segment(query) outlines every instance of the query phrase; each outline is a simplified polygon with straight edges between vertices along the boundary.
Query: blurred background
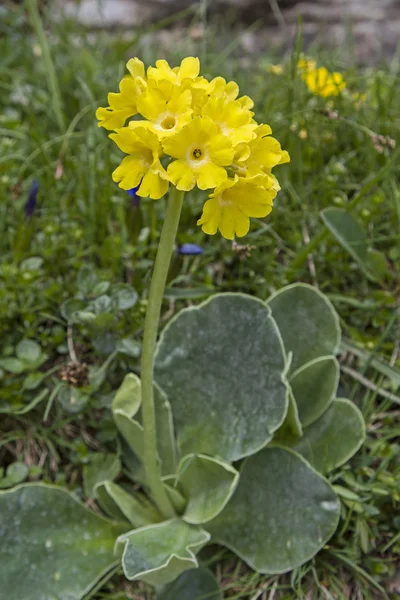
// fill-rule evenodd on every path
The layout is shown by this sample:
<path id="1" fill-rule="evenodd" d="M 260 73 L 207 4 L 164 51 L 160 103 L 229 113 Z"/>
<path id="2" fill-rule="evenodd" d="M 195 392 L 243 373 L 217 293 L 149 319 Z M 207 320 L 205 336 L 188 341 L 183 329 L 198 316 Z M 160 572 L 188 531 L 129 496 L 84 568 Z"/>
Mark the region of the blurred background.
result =
<path id="1" fill-rule="evenodd" d="M 156 23 L 165 18 L 165 25 L 173 23 L 173 16 L 186 16 L 186 24 L 194 14 L 207 15 L 218 31 L 218 26 L 241 28 L 245 30 L 250 25 L 254 25 L 243 37 L 242 45 L 247 52 L 258 52 L 273 48 L 281 50 L 288 48 L 292 42 L 297 28 L 301 21 L 305 43 L 320 42 L 327 46 L 336 47 L 351 40 L 357 57 L 362 63 L 376 59 L 383 53 L 394 53 L 400 36 L 400 2 L 396 0 L 192 0 L 62 0 L 55 4 L 55 10 L 92 28 L 107 27 L 136 28 Z M 181 21 L 164 41 L 175 44 L 181 36 L 202 37 L 202 27 L 197 26 L 188 31 L 183 30 Z"/>

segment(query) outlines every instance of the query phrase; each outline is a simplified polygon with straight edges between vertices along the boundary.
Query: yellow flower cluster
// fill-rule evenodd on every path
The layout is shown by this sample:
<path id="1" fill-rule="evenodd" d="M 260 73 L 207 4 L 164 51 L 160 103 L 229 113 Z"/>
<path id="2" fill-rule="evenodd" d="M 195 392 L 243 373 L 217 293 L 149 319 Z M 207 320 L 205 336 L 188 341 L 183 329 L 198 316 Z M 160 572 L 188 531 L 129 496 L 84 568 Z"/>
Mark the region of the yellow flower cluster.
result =
<path id="1" fill-rule="evenodd" d="M 298 61 L 298 68 L 301 72 L 301 77 L 306 84 L 309 90 L 314 94 L 325 98 L 327 97 L 339 95 L 342 90 L 346 88 L 346 84 L 341 73 L 337 72 L 330 72 L 324 67 L 317 68 L 315 61 L 307 58 L 303 58 Z"/>
<path id="2" fill-rule="evenodd" d="M 127 63 L 129 75 L 120 82 L 120 93 L 109 93 L 109 107 L 97 109 L 98 125 L 115 132 L 109 136 L 127 156 L 113 174 L 113 179 L 124 189 L 136 188 L 139 196 L 157 199 L 163 197 L 171 182 L 178 190 L 189 191 L 197 185 L 201 190 L 213 190 L 204 206 L 203 213 L 198 223 L 206 234 L 215 234 L 218 229 L 227 240 L 248 233 L 250 217 L 263 217 L 271 212 L 274 199 L 280 187 L 271 171 L 274 166 L 289 161 L 289 155 L 271 135 L 271 128 L 267 125 L 259 125 L 253 118 L 253 101 L 247 96 L 238 97 L 239 91 L 237 84 L 218 77 L 210 81 L 199 75 L 200 65 L 198 58 L 188 57 L 183 60 L 179 67 L 171 68 L 165 59 L 157 61 L 155 67 L 149 67 L 146 72 L 143 63 L 135 57 Z"/>

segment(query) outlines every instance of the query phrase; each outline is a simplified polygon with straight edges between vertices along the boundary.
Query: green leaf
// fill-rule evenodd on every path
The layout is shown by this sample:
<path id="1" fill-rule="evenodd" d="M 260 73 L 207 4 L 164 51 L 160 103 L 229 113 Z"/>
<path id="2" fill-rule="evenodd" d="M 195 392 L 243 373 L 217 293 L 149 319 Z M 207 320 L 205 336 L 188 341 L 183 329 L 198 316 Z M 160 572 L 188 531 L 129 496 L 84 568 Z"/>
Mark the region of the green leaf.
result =
<path id="1" fill-rule="evenodd" d="M 98 282 L 98 278 L 96 273 L 92 265 L 85 264 L 80 267 L 77 277 L 77 284 L 81 294 L 85 297 L 91 296 L 93 291 L 96 286 Z"/>
<path id="2" fill-rule="evenodd" d="M 334 399 L 339 381 L 340 371 L 339 365 L 336 359 L 332 356 L 325 356 L 313 360 L 305 364 L 292 374 L 289 380 L 296 403 L 300 420 L 303 427 L 306 427 L 318 419 L 325 411 Z"/>
<path id="3" fill-rule="evenodd" d="M 184 457 L 180 463 L 177 475 L 177 482 L 188 500 L 185 512 L 182 518 L 188 523 L 197 524 L 205 523 L 218 515 L 227 503 L 235 490 L 240 474 L 229 464 L 216 458 L 203 455 L 190 454 Z"/>
<path id="4" fill-rule="evenodd" d="M 14 486 L 24 481 L 27 477 L 29 473 L 29 467 L 23 463 L 19 462 L 14 462 L 7 467 L 6 473 L 4 477 L 0 478 L 0 488 L 6 488 Z"/>
<path id="5" fill-rule="evenodd" d="M 183 573 L 175 581 L 163 588 L 157 596 L 157 600 L 223 600 L 222 592 L 216 579 L 210 570 L 204 567 L 188 570 Z"/>
<path id="6" fill-rule="evenodd" d="M 35 271 L 39 270 L 42 266 L 44 261 L 42 257 L 29 257 L 21 262 L 20 267 L 21 271 Z"/>
<path id="7" fill-rule="evenodd" d="M 122 411 L 126 416 L 131 417 L 135 416 L 139 409 L 141 404 L 141 383 L 139 378 L 134 373 L 128 373 L 125 377 L 115 396 L 112 404 L 112 408 L 114 412 L 118 410 Z"/>
<path id="8" fill-rule="evenodd" d="M 140 414 L 137 421 L 132 418 L 139 410 L 141 403 L 141 381 L 135 374 L 129 374 L 125 378 L 114 399 L 112 407 L 115 422 L 119 431 L 139 459 L 143 459 L 143 427 L 140 421 Z M 171 409 L 167 397 L 157 385 L 154 385 L 154 400 L 156 413 L 157 443 L 163 476 L 175 473 L 177 460 L 176 455 L 176 449 Z"/>
<path id="9" fill-rule="evenodd" d="M 135 454 L 137 458 L 141 461 L 143 460 L 143 448 L 144 444 L 143 427 L 139 422 L 127 416 L 119 409 L 113 412 L 115 423 L 119 432 L 123 437 L 131 449 Z"/>
<path id="10" fill-rule="evenodd" d="M 228 547 L 256 571 L 267 574 L 274 574 L 287 572 L 299 566 L 315 555 L 332 535 L 337 527 L 340 511 L 340 506 L 337 498 L 330 486 L 304 459 L 293 451 L 278 447 L 269 447 L 244 461 L 239 483 L 233 496 L 225 508 L 214 520 L 207 524 L 207 529 L 211 532 L 213 540 Z"/>
<path id="11" fill-rule="evenodd" d="M 39 345 L 35 341 L 31 340 L 23 340 L 19 342 L 16 348 L 16 354 L 19 360 L 29 364 L 34 364 L 38 362 L 41 356 L 41 349 Z"/>
<path id="12" fill-rule="evenodd" d="M 7 371 L 14 374 L 18 374 L 22 373 L 25 369 L 25 364 L 24 366 L 23 362 L 16 358 L 2 358 L 4 359 L 0 359 L 0 367 L 1 367 Z"/>
<path id="13" fill-rule="evenodd" d="M 187 288 L 170 287 L 165 289 L 164 296 L 165 298 L 180 299 L 196 299 L 201 298 L 208 297 L 214 293 L 214 288 L 209 287 Z"/>
<path id="14" fill-rule="evenodd" d="M 268 299 L 267 303 L 272 310 L 272 315 L 278 326 L 287 353 L 292 352 L 291 372 L 293 372 L 304 364 L 322 356 L 333 355 L 337 353 L 340 342 L 340 326 L 338 316 L 333 306 L 327 298 L 315 288 L 307 284 L 297 283 L 285 287 L 274 294 Z"/>
<path id="15" fill-rule="evenodd" d="M 130 338 L 124 338 L 119 340 L 117 344 L 117 348 L 118 352 L 122 353 L 134 358 L 138 358 L 141 353 L 141 348 L 140 343 Z"/>
<path id="16" fill-rule="evenodd" d="M 9 407 L 11 406 L 4 407 L 0 407 L 0 414 L 5 413 L 17 415 L 21 415 L 26 413 L 35 408 L 38 404 L 44 400 L 49 393 L 49 390 L 45 389 L 39 392 L 29 403 L 21 407 Z"/>
<path id="17" fill-rule="evenodd" d="M 129 521 L 135 527 L 141 527 L 161 521 L 162 517 L 143 493 L 138 492 L 134 493 L 130 493 L 117 484 L 110 481 L 104 481 L 95 487 L 95 495 L 100 504 L 105 512 L 111 516 L 120 519 Z"/>
<path id="18" fill-rule="evenodd" d="M 122 561 L 124 573 L 129 580 L 142 580 L 157 588 L 172 582 L 187 569 L 192 569 L 198 566 L 196 555 L 209 540 L 210 535 L 198 526 L 190 525 L 178 518 L 175 518 L 164 522 L 135 530 L 120 537 L 118 541 L 125 544 Z"/>
<path id="19" fill-rule="evenodd" d="M 297 405 L 291 389 L 289 389 L 289 402 L 288 411 L 284 422 L 274 436 L 274 440 L 286 439 L 286 437 L 299 437 L 303 435 L 302 425 L 300 421 L 299 416 Z"/>
<path id="20" fill-rule="evenodd" d="M 121 470 L 121 464 L 117 455 L 112 453 L 97 453 L 91 455 L 89 464 L 84 466 L 83 471 L 83 477 L 85 496 L 92 498 L 95 496 L 94 489 L 96 485 L 102 482 L 115 479 Z"/>
<path id="21" fill-rule="evenodd" d="M 187 503 L 187 500 L 180 491 L 176 488 L 177 480 L 176 476 L 167 476 L 162 479 L 165 488 L 173 506 L 177 514 L 181 515 L 184 511 Z"/>
<path id="22" fill-rule="evenodd" d="M 357 451 L 361 446 L 365 438 L 365 425 L 361 412 L 353 403 L 345 399 L 336 399 L 319 419 L 304 430 L 302 439 L 292 440 L 290 446 L 310 462 L 316 470 L 322 473 L 326 473 L 347 462 Z"/>
<path id="23" fill-rule="evenodd" d="M 165 328 L 158 344 L 155 362 L 155 378 L 167 395 L 171 404 L 178 443 L 182 455 L 199 452 L 232 461 L 254 453 L 269 441 L 284 419 L 288 406 L 287 386 L 284 380 L 285 360 L 280 335 L 267 307 L 258 300 L 246 295 L 229 293 L 217 295 L 198 306 L 182 310 Z"/>
<path id="24" fill-rule="evenodd" d="M 128 284 L 118 284 L 112 287 L 111 293 L 113 304 L 114 309 L 123 311 L 128 309 L 132 307 L 137 303 L 138 299 L 138 294 L 135 289 Z"/>
<path id="25" fill-rule="evenodd" d="M 121 532 L 121 528 L 84 508 L 72 495 L 59 488 L 37 484 L 29 484 L 17 487 L 10 491 L 0 493 L 0 529 L 2 533 L 0 549 L 0 569 L 1 593 L 4 598 L 19 598 L 25 600 L 80 600 L 118 562 L 113 551 L 115 539 Z"/>
<path id="26" fill-rule="evenodd" d="M 26 390 L 32 390 L 37 389 L 42 382 L 44 378 L 44 374 L 40 372 L 36 372 L 34 373 L 30 373 L 24 380 L 23 385 L 23 389 Z"/>
<path id="27" fill-rule="evenodd" d="M 367 237 L 364 229 L 360 224 L 350 213 L 343 209 L 331 207 L 325 209 L 320 212 L 321 217 L 327 227 L 334 236 L 339 242 L 359 263 L 363 265 L 367 258 L 367 249 L 368 251 Z"/>
<path id="28" fill-rule="evenodd" d="M 154 398 L 156 414 L 157 440 L 158 453 L 160 458 L 162 474 L 166 475 L 175 474 L 177 465 L 177 453 L 174 430 L 172 412 L 170 404 L 164 392 L 156 385 L 154 387 Z"/>
<path id="29" fill-rule="evenodd" d="M 320 214 L 322 219 L 326 226 L 340 244 L 357 262 L 363 270 L 371 279 L 376 280 L 387 274 L 387 265 L 384 256 L 380 253 L 369 249 L 367 235 L 363 226 L 355 219 L 353 215 L 343 209 L 333 207 L 322 210 Z"/>
<path id="30" fill-rule="evenodd" d="M 69 413 L 74 414 L 81 412 L 89 401 L 89 396 L 78 388 L 72 386 L 66 385 L 61 387 L 58 393 L 57 398 L 63 408 Z"/>
<path id="31" fill-rule="evenodd" d="M 126 375 L 113 401 L 112 406 L 113 414 L 116 425 L 119 431 L 138 458 L 142 460 L 143 454 L 143 428 L 137 421 L 132 418 L 136 415 L 140 408 L 141 402 L 141 383 L 139 378 L 133 373 Z"/>

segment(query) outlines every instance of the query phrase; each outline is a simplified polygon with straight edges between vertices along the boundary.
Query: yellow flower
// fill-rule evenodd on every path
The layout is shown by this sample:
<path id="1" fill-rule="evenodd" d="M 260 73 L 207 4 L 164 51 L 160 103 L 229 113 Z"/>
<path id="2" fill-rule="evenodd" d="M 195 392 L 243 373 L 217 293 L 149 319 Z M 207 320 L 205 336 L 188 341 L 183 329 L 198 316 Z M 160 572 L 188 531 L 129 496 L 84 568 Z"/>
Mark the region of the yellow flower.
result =
<path id="1" fill-rule="evenodd" d="M 128 118 L 137 114 L 137 103 L 138 99 L 146 88 L 146 81 L 143 61 L 142 63 L 138 58 L 134 58 L 128 61 L 127 65 L 130 75 L 124 78 L 119 85 L 120 93 L 112 93 L 108 94 L 109 107 L 105 108 L 99 107 L 96 112 L 96 117 L 99 121 L 98 126 L 111 130 L 121 128 L 125 123 Z"/>
<path id="2" fill-rule="evenodd" d="M 237 170 L 238 174 L 245 172 L 247 176 L 254 176 L 258 174 L 270 174 L 272 168 L 279 164 L 282 164 L 290 161 L 289 155 L 286 151 L 282 150 L 280 143 L 274 138 L 269 135 L 273 132 L 267 124 L 262 124 L 257 127 L 255 131 L 257 137 L 248 143 L 249 152 L 246 159 L 243 147 L 241 156 L 235 158 L 239 161 L 235 166 Z"/>
<path id="3" fill-rule="evenodd" d="M 178 131 L 191 120 L 193 111 L 191 107 L 192 99 L 192 95 L 190 89 L 182 90 L 177 86 L 170 90 L 163 88 L 158 85 L 154 86 L 149 82 L 147 90 L 138 100 L 138 111 L 143 116 L 150 121 L 131 121 L 130 127 L 137 127 L 139 123 L 148 127 L 157 134 L 161 141 L 166 136 L 175 134 Z"/>
<path id="4" fill-rule="evenodd" d="M 304 71 L 313 70 L 315 70 L 317 64 L 315 60 L 302 56 L 304 57 L 300 58 L 297 64 L 297 68 Z"/>
<path id="5" fill-rule="evenodd" d="M 214 234 L 218 229 L 227 240 L 248 233 L 250 217 L 264 217 L 271 211 L 273 200 L 280 188 L 279 183 L 271 171 L 275 166 L 289 161 L 289 155 L 271 135 L 271 128 L 267 125 L 259 125 L 254 119 L 252 98 L 239 95 L 239 87 L 235 82 L 216 77 L 210 81 L 199 75 L 200 66 L 198 58 L 188 57 L 177 67 L 171 68 L 167 61 L 160 60 L 145 72 L 143 63 L 135 58 L 128 62 L 129 75 L 121 81 L 119 94 L 109 94 L 109 107 L 98 109 L 99 126 L 116 130 L 110 137 L 127 155 L 113 174 L 113 179 L 124 189 L 137 188 L 137 195 L 157 199 L 166 193 L 171 182 L 178 190 L 189 191 L 197 185 L 201 190 L 212 189 L 199 223 L 205 233 Z M 311 62 L 305 59 L 299 65 L 303 78 L 311 73 Z M 335 74 L 329 74 L 324 86 L 335 80 Z M 139 115 L 127 124 L 126 119 Z"/>
<path id="6" fill-rule="evenodd" d="M 157 135 L 148 129 L 143 127 L 138 127 L 134 129 L 125 126 L 109 136 L 127 156 L 122 161 L 120 165 L 113 173 L 113 180 L 118 183 L 121 188 L 127 190 L 140 186 L 136 193 L 140 196 L 158 199 L 162 197 L 167 192 L 169 184 L 167 174 L 160 161 L 160 157 L 162 153 L 162 149 Z"/>
<path id="7" fill-rule="evenodd" d="M 224 167 L 232 163 L 234 152 L 230 140 L 220 133 L 220 128 L 208 117 L 201 117 L 197 116 L 188 124 L 183 127 L 178 133 L 163 140 L 162 144 L 165 153 L 177 159 L 169 165 L 167 171 L 170 181 L 180 190 L 190 191 L 195 185 L 204 190 L 215 187 L 227 178 L 227 173 Z"/>
<path id="8" fill-rule="evenodd" d="M 319 68 L 306 70 L 302 75 L 302 78 L 311 92 L 324 98 L 338 95 L 347 86 L 340 72 L 334 72 L 330 73 L 324 66 Z"/>
<path id="9" fill-rule="evenodd" d="M 217 97 L 222 97 L 229 101 L 232 101 L 236 99 L 239 93 L 239 86 L 233 81 L 228 82 L 222 77 L 216 77 L 209 83 L 209 87 L 208 92 L 210 96 Z"/>
<path id="10" fill-rule="evenodd" d="M 268 72 L 275 75 L 282 75 L 284 71 L 284 68 L 282 64 L 278 64 L 274 65 L 275 64 L 270 64 L 268 68 Z"/>
<path id="11" fill-rule="evenodd" d="M 212 235 L 219 230 L 223 237 L 231 240 L 235 238 L 244 236 L 248 233 L 250 225 L 249 217 L 266 217 L 271 211 L 277 191 L 272 187 L 270 177 L 259 176 L 249 179 L 236 176 L 234 179 L 228 179 L 220 184 L 209 197 L 203 208 L 203 213 L 197 224 L 202 226 L 202 230 L 207 234 Z"/>
<path id="12" fill-rule="evenodd" d="M 246 143 L 256 136 L 254 131 L 258 126 L 251 120 L 254 114 L 248 109 L 243 107 L 239 101 L 227 101 L 221 97 L 211 97 L 202 109 L 201 116 L 208 116 L 219 126 L 222 133 L 229 138 L 234 147 L 242 142 Z"/>
<path id="13" fill-rule="evenodd" d="M 183 59 L 180 66 L 172 69 L 166 60 L 160 60 L 156 61 L 156 67 L 148 67 L 147 74 L 149 80 L 159 81 L 164 80 L 177 85 L 181 85 L 186 79 L 191 80 L 195 80 L 198 76 L 200 69 L 200 63 L 198 58 L 188 57 Z"/>

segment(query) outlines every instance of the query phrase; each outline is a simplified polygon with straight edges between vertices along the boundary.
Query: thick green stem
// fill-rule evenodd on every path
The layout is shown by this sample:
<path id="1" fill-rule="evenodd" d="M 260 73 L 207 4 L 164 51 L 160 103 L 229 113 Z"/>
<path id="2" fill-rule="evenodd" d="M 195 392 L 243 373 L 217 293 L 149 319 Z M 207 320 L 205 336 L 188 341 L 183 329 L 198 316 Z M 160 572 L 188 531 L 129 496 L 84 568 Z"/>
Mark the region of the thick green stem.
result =
<path id="1" fill-rule="evenodd" d="M 142 400 L 142 415 L 144 431 L 144 463 L 146 478 L 153 499 L 164 517 L 170 518 L 176 515 L 161 479 L 157 450 L 157 438 L 153 386 L 154 355 L 162 302 L 167 276 L 175 241 L 183 200 L 184 193 L 173 188 L 167 203 L 166 213 L 156 258 L 150 288 L 145 322 L 141 366 Z"/>

